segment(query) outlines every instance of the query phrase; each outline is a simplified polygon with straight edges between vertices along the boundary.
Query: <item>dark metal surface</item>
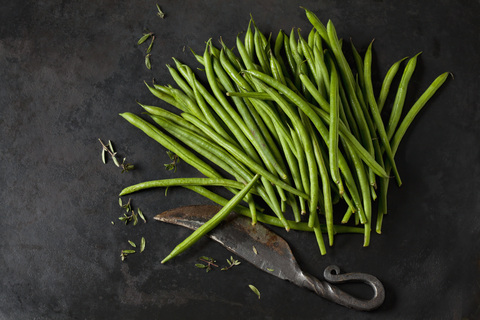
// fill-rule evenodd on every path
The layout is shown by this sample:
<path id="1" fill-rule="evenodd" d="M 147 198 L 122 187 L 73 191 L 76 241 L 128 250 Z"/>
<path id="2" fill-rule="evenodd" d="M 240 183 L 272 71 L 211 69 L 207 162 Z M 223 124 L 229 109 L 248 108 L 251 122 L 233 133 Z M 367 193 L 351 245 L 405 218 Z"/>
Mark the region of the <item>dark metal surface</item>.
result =
<path id="1" fill-rule="evenodd" d="M 341 274 L 338 266 L 329 266 L 325 268 L 324 273 L 325 282 L 303 272 L 297 262 L 287 242 L 275 233 L 260 224 L 252 225 L 250 219 L 232 212 L 223 222 L 208 234 L 210 238 L 221 244 L 230 251 L 260 269 L 283 280 L 287 280 L 301 287 L 306 287 L 325 299 L 350 308 L 363 311 L 369 311 L 377 309 L 384 302 L 385 294 L 383 285 L 376 277 L 363 273 L 355 273 Z M 155 216 L 155 220 L 178 225 L 194 230 L 199 228 L 219 211 L 222 207 L 214 205 L 195 205 L 179 207 L 169 210 Z M 371 299 L 359 299 L 341 290 L 332 283 L 362 282 L 373 288 L 374 294 Z"/>
<path id="2" fill-rule="evenodd" d="M 430 0 L 360 1 L 309 0 L 301 1 L 158 1 L 167 16 L 161 20 L 156 14 L 155 1 L 69 0 L 22 1 L 5 0 L 0 11 L 0 205 L 0 319 L 388 319 L 480 319 L 480 155 L 479 58 L 480 46 L 479 1 Z M 450 71 L 454 74 L 416 119 L 399 148 L 395 158 L 403 181 L 401 189 L 392 185 L 389 195 L 389 213 L 384 219 L 383 235 L 372 234 L 371 246 L 362 248 L 362 235 L 339 235 L 326 256 L 320 256 L 312 234 L 274 230 L 287 240 L 303 270 L 319 278 L 325 265 L 339 265 L 344 270 L 360 270 L 381 278 L 387 293 L 384 304 L 371 314 L 346 309 L 284 281 L 279 281 L 246 263 L 226 272 L 205 272 L 194 267 L 199 255 L 213 256 L 219 262 L 230 257 L 230 252 L 207 238 L 191 248 L 196 253 L 184 254 L 165 266 L 159 263 L 190 231 L 153 222 L 155 214 L 183 205 L 211 203 L 188 190 L 171 188 L 165 198 L 164 190 L 153 190 L 132 195 L 133 206 L 141 208 L 149 222 L 125 226 L 119 222 L 118 192 L 126 186 L 150 179 L 201 176 L 182 162 L 176 173 L 163 170 L 169 160 L 164 149 L 117 115 L 123 111 L 142 112 L 136 102 L 164 106 L 144 86 L 143 81 L 173 84 L 165 66 L 173 56 L 195 68 L 197 64 L 187 48 L 202 52 L 206 40 L 222 38 L 232 48 L 235 36 L 246 29 L 251 12 L 259 29 L 267 33 L 299 27 L 306 32 L 310 29 L 300 4 L 317 13 L 324 22 L 331 18 L 341 38 L 352 39 L 362 54 L 374 37 L 373 83 L 376 90 L 391 63 L 422 51 L 407 96 L 407 108 L 439 73 Z M 118 152 L 138 167 L 132 172 L 122 174 L 112 163 L 102 164 L 98 139 L 112 140 Z M 152 52 L 152 71 L 144 67 L 145 46 L 135 45 L 145 28 L 158 34 Z M 120 250 L 129 248 L 128 239 L 138 243 L 143 235 L 147 242 L 145 252 L 120 259 Z M 340 285 L 353 294 L 368 297 L 372 290 Z M 247 287 L 253 283 L 262 293 L 260 301 Z"/>

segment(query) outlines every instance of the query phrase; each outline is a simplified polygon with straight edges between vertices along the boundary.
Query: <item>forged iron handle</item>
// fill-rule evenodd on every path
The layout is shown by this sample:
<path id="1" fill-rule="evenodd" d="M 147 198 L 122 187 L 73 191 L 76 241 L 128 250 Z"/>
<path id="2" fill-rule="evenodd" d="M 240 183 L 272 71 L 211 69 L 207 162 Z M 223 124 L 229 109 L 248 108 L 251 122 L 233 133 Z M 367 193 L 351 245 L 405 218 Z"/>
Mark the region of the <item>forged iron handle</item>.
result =
<path id="1" fill-rule="evenodd" d="M 363 273 L 349 273 L 341 274 L 338 266 L 332 265 L 325 268 L 324 273 L 325 281 L 319 280 L 312 276 L 304 273 L 306 280 L 304 284 L 305 286 L 319 295 L 333 302 L 344 306 L 350 308 L 363 311 L 370 311 L 376 309 L 384 302 L 385 296 L 385 292 L 383 284 L 375 277 L 371 275 Z M 373 289 L 374 295 L 370 300 L 359 299 L 343 291 L 332 284 L 343 283 L 347 282 L 362 282 L 368 285 Z"/>

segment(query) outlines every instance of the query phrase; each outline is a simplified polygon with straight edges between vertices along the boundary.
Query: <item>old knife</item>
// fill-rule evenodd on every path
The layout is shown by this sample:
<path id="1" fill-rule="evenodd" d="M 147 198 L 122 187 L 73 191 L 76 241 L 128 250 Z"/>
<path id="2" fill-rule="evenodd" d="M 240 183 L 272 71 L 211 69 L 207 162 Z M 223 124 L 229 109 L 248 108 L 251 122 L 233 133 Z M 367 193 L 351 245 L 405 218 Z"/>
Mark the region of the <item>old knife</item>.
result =
<path id="1" fill-rule="evenodd" d="M 251 220 L 235 213 L 233 213 L 217 227 L 208 234 L 210 238 L 220 243 L 230 251 L 254 265 L 260 269 L 281 279 L 288 280 L 299 286 L 313 291 L 318 295 L 340 305 L 358 310 L 367 311 L 376 309 L 383 303 L 385 296 L 385 291 L 381 282 L 374 276 L 363 273 L 349 273 L 341 274 L 339 267 L 332 265 L 325 268 L 323 276 L 325 280 L 319 280 L 301 270 L 288 244 L 284 239 L 260 224 L 252 225 Z M 221 207 L 214 205 L 194 205 L 176 208 L 162 213 L 155 216 L 155 220 L 182 226 L 195 230 L 212 217 Z M 333 284 L 349 282 L 364 282 L 373 289 L 374 296 L 369 300 L 359 299 L 341 290 Z M 256 247 L 256 253 L 252 248 Z"/>

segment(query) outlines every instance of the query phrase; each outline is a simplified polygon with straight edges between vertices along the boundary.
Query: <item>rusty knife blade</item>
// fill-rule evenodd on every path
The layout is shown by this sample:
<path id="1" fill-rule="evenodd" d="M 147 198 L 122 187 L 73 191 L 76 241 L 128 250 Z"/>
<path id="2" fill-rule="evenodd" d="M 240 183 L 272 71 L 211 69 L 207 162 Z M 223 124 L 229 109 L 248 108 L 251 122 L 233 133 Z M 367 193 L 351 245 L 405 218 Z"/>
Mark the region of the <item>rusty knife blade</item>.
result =
<path id="1" fill-rule="evenodd" d="M 284 239 L 280 237 L 260 224 L 252 225 L 250 219 L 232 212 L 222 223 L 210 232 L 207 236 L 220 243 L 230 251 L 243 258 L 262 270 L 285 280 L 294 281 L 301 271 L 290 248 Z M 220 210 L 221 206 L 211 205 L 193 205 L 174 209 L 161 213 L 154 217 L 155 220 L 180 225 L 193 230 L 198 228 Z"/>
<path id="2" fill-rule="evenodd" d="M 351 308 L 364 311 L 369 311 L 377 308 L 383 303 L 385 296 L 384 288 L 381 282 L 374 276 L 363 273 L 350 273 L 340 274 L 340 269 L 334 265 L 326 267 L 323 274 L 325 281 L 319 280 L 301 270 L 287 242 L 275 233 L 260 224 L 252 225 L 250 219 L 232 212 L 221 224 L 207 234 L 211 238 L 221 244 L 230 251 L 264 271 L 284 280 L 289 280 L 298 286 L 308 288 L 320 296 L 338 304 Z M 222 207 L 215 205 L 192 205 L 169 210 L 154 217 L 155 220 L 178 225 L 194 230 L 199 228 L 219 211 Z M 368 285 L 373 289 L 374 295 L 370 300 L 359 299 L 341 290 L 332 284 L 351 282 L 362 282 Z"/>

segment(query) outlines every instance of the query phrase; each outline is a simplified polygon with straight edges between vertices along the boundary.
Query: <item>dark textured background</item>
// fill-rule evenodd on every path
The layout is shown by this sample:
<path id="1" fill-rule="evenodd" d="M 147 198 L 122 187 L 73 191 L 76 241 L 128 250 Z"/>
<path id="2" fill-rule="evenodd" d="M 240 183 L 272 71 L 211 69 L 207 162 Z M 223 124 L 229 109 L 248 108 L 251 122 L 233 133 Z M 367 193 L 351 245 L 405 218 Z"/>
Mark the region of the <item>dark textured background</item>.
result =
<path id="1" fill-rule="evenodd" d="M 480 222 L 479 91 L 479 1 L 203 1 L 160 1 L 167 16 L 163 21 L 155 15 L 155 1 L 8 1 L 3 1 L 0 13 L 0 199 L 0 319 L 15 319 L 480 319 Z M 148 179 L 199 175 L 183 163 L 175 175 L 162 167 L 168 161 L 164 149 L 118 116 L 121 111 L 141 112 L 135 101 L 161 105 L 142 84 L 155 77 L 159 83 L 172 83 L 165 66 L 173 55 L 186 63 L 197 66 L 187 47 L 201 53 L 206 39 L 222 37 L 232 47 L 237 34 L 245 30 L 251 12 L 259 28 L 266 33 L 294 27 L 310 30 L 300 4 L 309 8 L 325 22 L 332 19 L 341 38 L 352 39 L 362 53 L 374 37 L 374 77 L 379 80 L 394 61 L 422 50 L 406 103 L 410 105 L 437 75 L 450 70 L 456 78 L 449 79 L 410 129 L 396 155 L 404 186 L 390 188 L 390 214 L 385 218 L 382 236 L 373 233 L 371 247 L 362 248 L 362 236 L 338 236 L 334 248 L 321 258 L 311 235 L 291 232 L 286 237 L 305 271 L 320 277 L 325 266 L 335 262 L 346 272 L 360 271 L 374 274 L 384 283 L 387 294 L 385 304 L 373 314 L 352 311 L 318 298 L 315 294 L 268 275 L 245 263 L 228 272 L 213 271 L 207 274 L 193 266 L 198 255 L 210 255 L 223 262 L 231 254 L 218 245 L 206 239 L 170 263 L 161 266 L 160 261 L 189 232 L 181 228 L 152 221 L 155 214 L 181 204 L 209 203 L 187 190 L 171 189 L 167 198 L 162 191 L 148 191 L 133 196 L 134 206 L 142 208 L 150 222 L 128 227 L 116 221 L 121 212 L 116 195 L 125 186 Z M 134 172 L 123 174 L 111 163 L 101 164 L 99 138 L 113 140 L 119 153 L 138 166 Z M 152 56 L 152 71 L 144 68 L 144 47 L 135 44 L 145 28 L 157 34 Z M 127 239 L 138 243 L 143 235 L 147 241 L 146 251 L 120 262 L 120 250 L 128 248 Z M 263 293 L 261 301 L 247 288 L 251 282 Z M 363 289 L 350 289 L 364 295 Z"/>

